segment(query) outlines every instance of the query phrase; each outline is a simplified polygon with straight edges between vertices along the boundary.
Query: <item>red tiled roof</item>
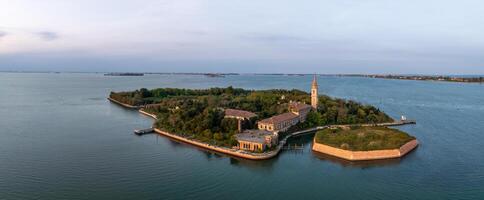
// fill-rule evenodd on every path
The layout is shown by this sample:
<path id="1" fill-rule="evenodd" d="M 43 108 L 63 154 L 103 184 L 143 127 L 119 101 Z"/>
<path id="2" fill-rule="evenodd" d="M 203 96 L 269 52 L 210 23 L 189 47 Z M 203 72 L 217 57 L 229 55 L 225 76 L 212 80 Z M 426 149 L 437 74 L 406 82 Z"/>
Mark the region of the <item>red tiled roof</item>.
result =
<path id="1" fill-rule="evenodd" d="M 249 119 L 253 117 L 258 116 L 256 114 L 248 111 L 233 109 L 225 109 L 225 116 L 234 117 L 240 117 Z"/>
<path id="2" fill-rule="evenodd" d="M 290 109 L 296 109 L 294 110 L 299 111 L 305 109 L 309 109 L 312 107 L 306 104 L 297 102 L 292 102 L 294 103 L 290 103 L 289 106 Z"/>
<path id="3" fill-rule="evenodd" d="M 275 124 L 277 123 L 286 121 L 291 120 L 298 117 L 299 116 L 295 114 L 290 112 L 288 112 L 286 113 L 280 114 L 260 121 L 259 123 L 271 124 Z"/>

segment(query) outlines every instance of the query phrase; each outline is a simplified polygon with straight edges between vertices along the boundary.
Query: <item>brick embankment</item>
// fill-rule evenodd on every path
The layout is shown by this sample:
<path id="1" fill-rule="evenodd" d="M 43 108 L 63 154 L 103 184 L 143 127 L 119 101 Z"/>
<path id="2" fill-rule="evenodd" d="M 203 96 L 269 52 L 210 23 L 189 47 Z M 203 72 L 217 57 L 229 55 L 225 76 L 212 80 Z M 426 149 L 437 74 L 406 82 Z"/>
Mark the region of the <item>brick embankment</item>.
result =
<path id="1" fill-rule="evenodd" d="M 330 155 L 352 161 L 373 160 L 383 159 L 396 158 L 402 157 L 412 150 L 418 146 L 418 140 L 413 140 L 405 144 L 398 149 L 383 150 L 361 151 L 353 151 L 345 150 L 318 143 L 313 138 L 313 145 L 312 149 L 314 151 Z"/>

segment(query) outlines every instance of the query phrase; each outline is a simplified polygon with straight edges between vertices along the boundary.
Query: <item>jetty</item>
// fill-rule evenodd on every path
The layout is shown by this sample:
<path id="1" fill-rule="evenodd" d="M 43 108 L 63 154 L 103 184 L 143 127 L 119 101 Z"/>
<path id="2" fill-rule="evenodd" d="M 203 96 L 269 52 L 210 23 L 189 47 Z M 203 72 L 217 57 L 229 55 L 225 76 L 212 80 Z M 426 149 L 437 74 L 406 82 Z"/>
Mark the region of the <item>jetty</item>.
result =
<path id="1" fill-rule="evenodd" d="M 145 129 L 135 129 L 134 132 L 135 134 L 140 136 L 143 135 L 147 134 L 154 133 L 154 129 L 152 128 L 149 128 Z"/>

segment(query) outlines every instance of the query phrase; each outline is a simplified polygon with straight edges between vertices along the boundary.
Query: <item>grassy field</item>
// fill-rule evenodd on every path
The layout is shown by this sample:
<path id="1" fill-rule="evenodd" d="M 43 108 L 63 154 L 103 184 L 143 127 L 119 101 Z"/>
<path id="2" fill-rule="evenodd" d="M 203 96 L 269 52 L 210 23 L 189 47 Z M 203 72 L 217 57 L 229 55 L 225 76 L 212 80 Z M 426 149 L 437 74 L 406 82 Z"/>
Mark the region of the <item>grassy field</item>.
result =
<path id="1" fill-rule="evenodd" d="M 349 128 L 339 128 L 322 130 L 317 132 L 315 138 L 317 143 L 319 143 L 342 149 L 356 151 L 380 150 L 387 149 L 395 149 L 416 138 L 406 133 L 399 130 L 385 127 L 353 127 Z"/>

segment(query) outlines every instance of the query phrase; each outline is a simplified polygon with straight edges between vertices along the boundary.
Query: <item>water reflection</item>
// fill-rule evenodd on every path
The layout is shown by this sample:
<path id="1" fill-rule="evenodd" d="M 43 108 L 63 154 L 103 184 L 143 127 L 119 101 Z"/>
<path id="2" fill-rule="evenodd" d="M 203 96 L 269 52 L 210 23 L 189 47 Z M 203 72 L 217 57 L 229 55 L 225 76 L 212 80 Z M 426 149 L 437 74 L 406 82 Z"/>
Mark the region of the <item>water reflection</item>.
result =
<path id="1" fill-rule="evenodd" d="M 361 168 L 363 169 L 377 167 L 390 166 L 399 164 L 402 160 L 402 158 L 386 159 L 381 160 L 361 161 L 350 161 L 336 157 L 329 155 L 313 151 L 313 156 L 321 160 L 339 164 L 345 167 L 352 167 Z"/>
<path id="2" fill-rule="evenodd" d="M 230 157 L 230 165 L 238 167 L 244 167 L 250 169 L 256 170 L 258 171 L 262 170 L 267 171 L 271 171 L 273 167 L 278 160 L 279 156 L 275 156 L 277 157 L 271 159 L 265 160 L 251 160 L 235 157 Z"/>

